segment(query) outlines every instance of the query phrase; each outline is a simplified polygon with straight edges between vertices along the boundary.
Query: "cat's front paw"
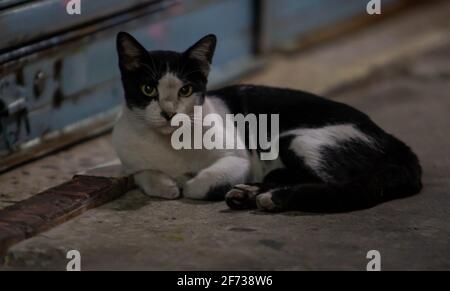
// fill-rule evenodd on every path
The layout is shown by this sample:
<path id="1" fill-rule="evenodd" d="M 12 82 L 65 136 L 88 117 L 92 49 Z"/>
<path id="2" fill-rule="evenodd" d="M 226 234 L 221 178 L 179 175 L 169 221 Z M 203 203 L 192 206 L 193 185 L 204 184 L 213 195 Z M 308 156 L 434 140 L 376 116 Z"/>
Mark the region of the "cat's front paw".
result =
<path id="1" fill-rule="evenodd" d="M 183 188 L 183 196 L 191 199 L 202 200 L 206 199 L 210 189 L 211 189 L 211 180 L 213 180 L 209 176 L 204 174 L 200 174 L 186 182 Z"/>
<path id="2" fill-rule="evenodd" d="M 183 188 L 183 193 L 186 198 L 200 200 L 219 201 L 224 199 L 225 195 L 231 188 L 231 184 L 223 181 L 218 182 L 218 181 L 214 179 L 216 175 L 209 173 L 203 173 L 188 181 Z"/>
<path id="3" fill-rule="evenodd" d="M 177 199 L 181 197 L 181 193 L 180 190 L 176 184 L 175 185 L 169 184 L 171 185 L 166 185 L 158 188 L 156 189 L 151 189 L 149 192 L 145 191 L 146 194 L 150 196 L 155 197 L 166 199 Z"/>
<path id="4" fill-rule="evenodd" d="M 135 175 L 134 179 L 141 190 L 148 196 L 166 199 L 175 199 L 180 198 L 181 194 L 176 182 L 167 176 L 160 173 L 155 173 L 150 171 L 148 172 L 143 172 Z"/>

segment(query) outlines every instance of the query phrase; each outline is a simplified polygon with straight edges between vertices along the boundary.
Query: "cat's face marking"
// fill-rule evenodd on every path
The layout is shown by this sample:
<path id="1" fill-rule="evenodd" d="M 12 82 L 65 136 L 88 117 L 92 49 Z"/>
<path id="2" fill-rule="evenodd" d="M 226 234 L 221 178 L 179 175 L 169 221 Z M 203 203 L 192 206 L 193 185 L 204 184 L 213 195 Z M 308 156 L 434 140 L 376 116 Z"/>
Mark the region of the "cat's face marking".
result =
<path id="1" fill-rule="evenodd" d="M 192 94 L 188 96 L 180 96 L 180 90 L 185 86 L 192 86 L 192 85 L 178 78 L 176 74 L 168 72 L 159 80 L 157 88 L 159 93 L 159 103 L 161 110 L 167 113 L 172 114 L 176 113 L 193 114 L 193 110 L 194 106 L 203 102 L 201 92 L 192 92 Z"/>
<path id="2" fill-rule="evenodd" d="M 168 51 L 147 51 L 130 35 L 126 33 L 119 33 L 117 39 L 117 46 L 119 57 L 119 63 L 127 106 L 131 113 L 135 115 L 135 119 L 164 134 L 169 134 L 176 129 L 170 126 L 170 118 L 178 113 L 193 115 L 194 106 L 203 104 L 206 91 L 207 79 L 216 43 L 216 36 L 210 35 L 203 38 L 183 53 Z"/>

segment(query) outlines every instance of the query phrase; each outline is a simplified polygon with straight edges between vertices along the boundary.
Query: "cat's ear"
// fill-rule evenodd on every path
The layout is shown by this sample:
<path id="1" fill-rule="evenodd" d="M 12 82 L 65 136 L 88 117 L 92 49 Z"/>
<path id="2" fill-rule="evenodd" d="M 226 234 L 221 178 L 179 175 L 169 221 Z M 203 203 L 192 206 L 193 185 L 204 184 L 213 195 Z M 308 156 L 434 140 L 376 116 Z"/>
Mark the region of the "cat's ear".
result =
<path id="1" fill-rule="evenodd" d="M 129 71 L 133 71 L 140 67 L 143 62 L 144 62 L 148 55 L 147 51 L 134 37 L 129 34 L 125 32 L 119 32 L 116 41 L 120 67 Z"/>
<path id="2" fill-rule="evenodd" d="M 195 44 L 185 51 L 185 53 L 188 57 L 199 60 L 202 65 L 202 70 L 206 76 L 209 72 L 216 45 L 217 40 L 215 34 L 209 34 L 204 37 L 197 42 Z"/>

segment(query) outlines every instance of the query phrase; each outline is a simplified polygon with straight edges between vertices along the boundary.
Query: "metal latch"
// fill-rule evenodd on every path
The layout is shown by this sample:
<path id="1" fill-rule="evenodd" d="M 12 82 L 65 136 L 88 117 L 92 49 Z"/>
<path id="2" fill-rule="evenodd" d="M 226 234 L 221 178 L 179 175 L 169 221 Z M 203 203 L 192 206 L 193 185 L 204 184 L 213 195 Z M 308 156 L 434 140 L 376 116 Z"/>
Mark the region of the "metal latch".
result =
<path id="1" fill-rule="evenodd" d="M 0 99 L 0 131 L 1 137 L 8 150 L 11 151 L 14 145 L 20 137 L 22 126 L 24 123 L 26 132 L 28 135 L 30 132 L 30 125 L 28 115 L 27 101 L 25 97 L 20 97 L 16 98 L 4 98 Z M 16 130 L 12 135 L 8 130 L 7 123 L 11 121 L 11 120 L 15 120 L 16 124 Z M 8 99 L 12 100 L 7 103 Z"/>

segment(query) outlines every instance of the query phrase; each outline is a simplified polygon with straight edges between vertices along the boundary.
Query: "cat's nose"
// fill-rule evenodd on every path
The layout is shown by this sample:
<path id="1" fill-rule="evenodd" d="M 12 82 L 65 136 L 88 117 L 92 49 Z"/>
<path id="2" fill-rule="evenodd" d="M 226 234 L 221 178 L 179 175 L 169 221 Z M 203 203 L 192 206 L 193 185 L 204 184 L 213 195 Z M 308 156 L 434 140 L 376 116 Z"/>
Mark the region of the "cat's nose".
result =
<path id="1" fill-rule="evenodd" d="M 161 111 L 161 116 L 165 118 L 168 121 L 170 121 L 172 118 L 176 113 L 169 113 L 165 111 Z"/>

